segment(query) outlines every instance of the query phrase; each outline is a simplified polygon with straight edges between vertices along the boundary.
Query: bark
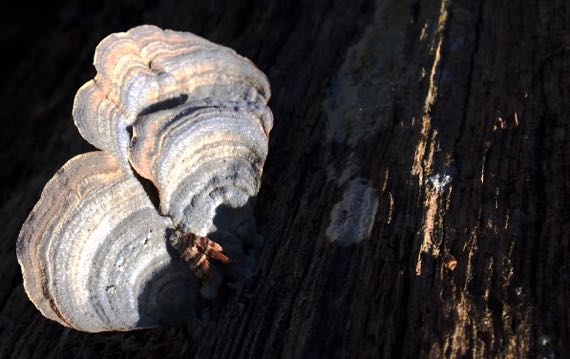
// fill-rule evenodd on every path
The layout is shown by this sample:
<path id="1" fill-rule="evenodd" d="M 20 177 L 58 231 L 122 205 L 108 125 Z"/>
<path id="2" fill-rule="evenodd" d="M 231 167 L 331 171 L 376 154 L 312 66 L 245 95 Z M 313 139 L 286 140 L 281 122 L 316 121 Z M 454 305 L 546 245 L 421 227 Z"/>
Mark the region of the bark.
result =
<path id="1" fill-rule="evenodd" d="M 175 2 L 68 3 L 31 6 L 2 15 L 2 65 L 0 153 L 1 158 L 0 267 L 4 284 L 0 287 L 0 357 L 286 357 L 567 357 L 570 353 L 570 220 L 569 35 L 570 7 L 566 1 L 372 0 L 292 2 L 212 1 Z M 24 295 L 14 249 L 19 228 L 49 178 L 70 157 L 90 149 L 75 130 L 71 117 L 71 102 L 78 87 L 94 75 L 92 57 L 95 46 L 105 35 L 143 23 L 192 32 L 233 48 L 254 61 L 270 78 L 275 125 L 256 211 L 258 229 L 265 239 L 252 277 L 241 292 L 212 302 L 206 326 L 194 338 L 187 328 L 167 328 L 127 333 L 87 334 L 67 329 L 42 317 Z"/>

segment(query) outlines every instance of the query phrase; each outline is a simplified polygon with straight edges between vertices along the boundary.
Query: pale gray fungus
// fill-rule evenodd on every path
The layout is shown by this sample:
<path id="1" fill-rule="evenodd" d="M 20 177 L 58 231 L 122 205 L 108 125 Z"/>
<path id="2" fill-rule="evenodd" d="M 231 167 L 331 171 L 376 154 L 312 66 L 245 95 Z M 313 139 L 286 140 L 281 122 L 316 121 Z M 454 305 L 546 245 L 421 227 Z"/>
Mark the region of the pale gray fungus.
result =
<path id="1" fill-rule="evenodd" d="M 101 41 L 95 52 L 96 77 L 80 88 L 75 98 L 73 116 L 81 135 L 101 151 L 76 156 L 60 169 L 46 185 L 38 202 L 22 226 L 17 243 L 17 253 L 27 295 L 44 316 L 74 329 L 91 332 L 128 330 L 187 322 L 196 316 L 200 295 L 210 298 L 215 295 L 224 277 L 236 288 L 252 270 L 254 250 L 262 239 L 257 233 L 253 211 L 254 199 L 259 190 L 273 118 L 267 105 L 270 95 L 268 79 L 253 63 L 228 48 L 217 45 L 190 33 L 177 32 L 144 25 L 122 33 L 113 34 Z M 173 230 L 195 234 L 206 240 L 201 247 L 174 248 L 169 240 Z M 226 266 L 211 260 L 212 248 L 226 256 Z"/>
<path id="2" fill-rule="evenodd" d="M 326 231 L 326 237 L 331 241 L 344 246 L 359 242 L 370 237 L 378 206 L 378 201 L 379 197 L 376 189 L 370 185 L 366 179 L 358 178 L 349 182 L 343 194 L 342 200 L 336 203 L 330 213 L 330 223 Z"/>

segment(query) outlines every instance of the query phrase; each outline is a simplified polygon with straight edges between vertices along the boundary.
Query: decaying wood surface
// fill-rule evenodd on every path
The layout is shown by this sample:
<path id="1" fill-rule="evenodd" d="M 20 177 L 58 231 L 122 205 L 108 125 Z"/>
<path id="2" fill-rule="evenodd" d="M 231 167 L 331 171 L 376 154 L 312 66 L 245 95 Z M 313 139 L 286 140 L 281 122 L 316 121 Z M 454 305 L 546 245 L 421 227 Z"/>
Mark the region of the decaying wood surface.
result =
<path id="1" fill-rule="evenodd" d="M 174 1 L 77 4 L 29 9 L 3 14 L 1 110 L 1 153 L 0 266 L 1 278 L 0 357 L 246 357 L 537 357 L 564 357 L 570 355 L 570 127 L 570 6 L 567 1 L 470 1 L 329 0 L 288 2 L 208 1 L 179 2 Z M 252 60 L 270 77 L 273 95 L 270 105 L 276 118 L 256 213 L 258 227 L 266 242 L 258 257 L 254 275 L 239 295 L 224 296 L 211 305 L 207 326 L 193 339 L 186 328 L 170 328 L 127 333 L 83 334 L 44 319 L 25 297 L 14 247 L 19 228 L 51 175 L 71 156 L 89 150 L 71 121 L 71 105 L 75 90 L 95 73 L 90 64 L 96 43 L 106 35 L 143 23 L 192 32 L 235 49 Z"/>

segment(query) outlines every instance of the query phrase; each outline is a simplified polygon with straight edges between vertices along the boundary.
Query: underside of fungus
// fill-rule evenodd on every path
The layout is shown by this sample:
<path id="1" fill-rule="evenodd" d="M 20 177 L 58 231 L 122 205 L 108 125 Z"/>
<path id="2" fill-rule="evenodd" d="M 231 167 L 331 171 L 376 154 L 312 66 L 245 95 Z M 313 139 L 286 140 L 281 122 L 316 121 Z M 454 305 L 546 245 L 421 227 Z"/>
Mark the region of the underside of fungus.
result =
<path id="1" fill-rule="evenodd" d="M 198 297 L 212 297 L 222 281 L 241 281 L 250 270 L 254 248 L 259 244 L 253 213 L 253 201 L 259 189 L 273 118 L 266 104 L 270 95 L 268 79 L 251 62 L 230 50 L 189 33 L 176 32 L 146 25 L 104 38 L 95 51 L 96 77 L 80 88 L 74 101 L 73 118 L 82 136 L 101 151 L 76 156 L 59 170 L 44 188 L 41 197 L 22 227 L 17 244 L 17 252 L 27 294 L 43 315 L 75 329 L 93 332 L 142 328 L 188 321 L 196 316 Z"/>

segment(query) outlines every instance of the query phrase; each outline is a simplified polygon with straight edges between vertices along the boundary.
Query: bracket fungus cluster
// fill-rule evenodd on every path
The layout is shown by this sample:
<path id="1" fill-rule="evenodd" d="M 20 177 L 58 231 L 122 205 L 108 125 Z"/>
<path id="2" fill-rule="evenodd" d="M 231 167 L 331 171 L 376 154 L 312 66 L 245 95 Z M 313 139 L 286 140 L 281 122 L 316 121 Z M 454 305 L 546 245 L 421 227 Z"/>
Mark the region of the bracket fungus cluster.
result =
<path id="1" fill-rule="evenodd" d="M 269 84 L 264 74 L 250 61 L 231 50 L 189 33 L 170 31 L 146 25 L 109 36 L 100 42 L 95 52 L 96 77 L 80 88 L 75 98 L 73 116 L 81 135 L 101 151 L 79 155 L 67 162 L 46 185 L 39 200 L 23 225 L 17 243 L 17 253 L 27 294 L 43 315 L 68 327 L 91 332 L 135 329 L 175 323 L 192 319 L 200 296 L 214 295 L 223 278 L 238 280 L 245 276 L 251 263 L 251 250 L 259 242 L 251 202 L 259 190 L 273 117 L 267 105 L 270 95 Z"/>

